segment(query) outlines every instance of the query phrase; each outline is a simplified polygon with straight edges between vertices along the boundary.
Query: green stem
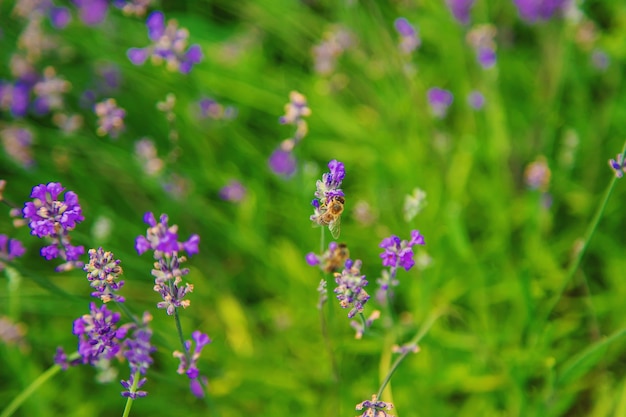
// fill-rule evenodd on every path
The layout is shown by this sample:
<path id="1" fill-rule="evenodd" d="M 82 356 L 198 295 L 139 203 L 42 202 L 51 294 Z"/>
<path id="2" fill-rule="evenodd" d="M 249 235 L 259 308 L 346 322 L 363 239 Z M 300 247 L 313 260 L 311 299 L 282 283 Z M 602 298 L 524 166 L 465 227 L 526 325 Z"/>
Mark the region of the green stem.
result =
<path id="1" fill-rule="evenodd" d="M 10 402 L 0 415 L 0 417 L 8 417 L 12 415 L 33 393 L 54 376 L 61 370 L 61 366 L 54 364 L 49 369 L 44 372 L 36 379 L 24 390 L 16 397 Z"/>
<path id="2" fill-rule="evenodd" d="M 175 308 L 175 312 L 174 315 L 177 331 L 183 350 L 186 359 L 188 364 L 191 363 L 191 356 L 189 351 L 186 347 L 179 315 L 178 312 L 178 308 Z"/>
<path id="3" fill-rule="evenodd" d="M 592 220 L 587 229 L 581 246 L 577 252 L 567 271 L 564 281 L 558 291 L 552 302 L 547 310 L 545 317 L 545 323 L 549 320 L 551 314 L 558 304 L 567 287 L 572 279 L 581 262 L 583 256 L 596 229 L 603 214 L 611 194 L 616 183 L 617 177 L 614 175 L 605 192 L 601 203 L 596 211 Z M 622 153 L 626 152 L 626 141 L 622 149 Z"/>
<path id="4" fill-rule="evenodd" d="M 438 318 L 443 314 L 442 310 L 438 310 L 430 316 L 422 326 L 417 334 L 409 341 L 408 345 L 417 345 L 420 340 L 424 337 Z M 377 398 L 381 398 L 383 392 L 386 387 L 387 386 L 396 370 L 403 361 L 412 351 L 408 350 L 408 351 L 401 354 L 395 361 L 390 368 L 379 389 L 377 394 Z"/>

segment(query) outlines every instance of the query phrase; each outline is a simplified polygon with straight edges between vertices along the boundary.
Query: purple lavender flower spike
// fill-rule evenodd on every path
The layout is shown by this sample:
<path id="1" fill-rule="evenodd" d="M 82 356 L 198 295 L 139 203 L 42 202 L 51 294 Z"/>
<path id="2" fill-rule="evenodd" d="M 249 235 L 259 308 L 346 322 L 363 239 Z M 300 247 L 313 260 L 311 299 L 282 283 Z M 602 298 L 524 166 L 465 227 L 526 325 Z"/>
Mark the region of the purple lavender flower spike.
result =
<path id="1" fill-rule="evenodd" d="M 433 115 L 439 118 L 443 118 L 447 113 L 448 107 L 452 104 L 453 100 L 453 96 L 451 92 L 447 90 L 436 87 L 432 87 L 434 88 L 429 89 L 427 93 L 428 102 L 432 111 Z"/>
<path id="2" fill-rule="evenodd" d="M 90 305 L 90 314 L 86 314 L 74 321 L 73 334 L 77 336 L 79 340 L 78 351 L 82 363 L 95 366 L 100 359 L 110 359 L 114 358 L 121 348 L 120 341 L 126 334 L 126 329 L 117 329 L 117 324 L 120 319 L 120 314 L 109 311 L 104 304 L 98 309 L 93 301 Z"/>
<path id="3" fill-rule="evenodd" d="M 496 52 L 492 48 L 484 47 L 479 47 L 476 52 L 477 60 L 481 66 L 485 69 L 491 68 L 496 65 L 497 57 Z"/>
<path id="4" fill-rule="evenodd" d="M 512 0 L 518 10 L 521 19 L 531 24 L 540 21 L 547 21 L 557 14 L 564 11 L 571 0 Z"/>
<path id="5" fill-rule="evenodd" d="M 472 91 L 468 97 L 468 102 L 470 106 L 471 107 L 475 110 L 480 110 L 484 107 L 485 103 L 485 97 L 478 91 Z"/>
<path id="6" fill-rule="evenodd" d="M 470 11 L 473 5 L 474 0 L 446 0 L 446 3 L 456 21 L 464 25 L 468 24 L 470 20 Z"/>
<path id="7" fill-rule="evenodd" d="M 245 198 L 246 194 L 246 189 L 240 181 L 234 180 L 230 180 L 228 184 L 221 188 L 219 195 L 221 199 L 232 202 L 237 203 L 241 202 Z"/>
<path id="8" fill-rule="evenodd" d="M 152 365 L 153 361 L 151 354 L 157 349 L 151 343 L 152 331 L 149 326 L 152 316 L 146 311 L 143 316 L 141 325 L 130 325 L 128 330 L 133 330 L 132 335 L 124 340 L 124 356 L 128 361 L 130 369 L 130 377 L 128 381 L 121 380 L 121 384 L 127 390 L 122 392 L 122 396 L 132 398 L 145 397 L 148 392 L 136 389 L 141 387 L 146 383 L 146 378 L 142 378 L 137 382 L 137 386 L 133 388 L 135 379 L 146 374 L 148 368 Z"/>
<path id="9" fill-rule="evenodd" d="M 127 52 L 127 56 L 133 65 L 143 65 L 149 56 L 150 51 L 146 48 L 130 48 Z"/>
<path id="10" fill-rule="evenodd" d="M 83 221 L 82 210 L 79 204 L 77 195 L 71 191 L 66 192 L 62 201 L 59 195 L 65 190 L 60 183 L 51 182 L 46 185 L 42 184 L 33 188 L 31 196 L 35 200 L 25 203 L 22 211 L 24 219 L 28 220 L 31 233 L 39 238 L 50 237 L 52 241 L 52 245 L 42 248 L 41 253 L 48 260 L 60 257 L 67 262 L 57 267 L 57 271 L 66 270 L 75 267 L 82 267 L 82 263 L 78 261 L 78 257 L 84 253 L 84 246 L 71 246 L 68 233 L 75 228 L 77 224 Z"/>
<path id="11" fill-rule="evenodd" d="M 289 178 L 295 173 L 296 169 L 296 161 L 294 156 L 292 152 L 277 148 L 271 155 L 268 161 L 269 166 L 272 172 L 285 178 Z"/>
<path id="12" fill-rule="evenodd" d="M 20 241 L 15 239 L 10 239 L 6 234 L 0 234 L 0 272 L 6 267 L 6 263 L 24 255 L 25 249 Z"/>
<path id="13" fill-rule="evenodd" d="M 378 400 L 377 395 L 372 395 L 372 399 L 364 401 L 356 405 L 356 411 L 366 410 L 361 415 L 356 417 L 394 417 L 386 412 L 392 409 L 394 404 Z"/>
<path id="14" fill-rule="evenodd" d="M 68 8 L 64 7 L 52 7 L 49 12 L 49 16 L 52 26 L 58 29 L 63 29 L 68 25 L 71 20 L 71 14 Z"/>
<path id="15" fill-rule="evenodd" d="M 108 10 L 108 0 L 73 0 L 79 10 L 79 18 L 86 26 L 94 26 L 100 24 L 105 20 Z"/>
<path id="16" fill-rule="evenodd" d="M 399 47 L 401 52 L 408 55 L 416 49 L 421 45 L 421 40 L 418 34 L 416 29 L 411 25 L 407 19 L 402 17 L 398 18 L 394 21 L 394 26 L 401 38 Z"/>
<path id="17" fill-rule="evenodd" d="M 345 268 L 341 273 L 337 272 L 334 274 L 337 287 L 334 291 L 339 301 L 342 308 L 350 308 L 347 318 L 352 318 L 358 313 L 362 313 L 364 308 L 365 303 L 369 300 L 370 296 L 364 288 L 368 283 L 364 276 L 360 271 L 362 264 L 361 260 L 352 261 L 348 259 L 345 264 Z"/>
<path id="18" fill-rule="evenodd" d="M 84 268 L 87 273 L 87 278 L 90 282 L 90 286 L 95 290 L 90 296 L 100 298 L 104 304 L 111 301 L 122 303 L 126 300 L 116 293 L 124 285 L 124 281 L 120 281 L 119 278 L 123 271 L 120 265 L 121 260 L 116 260 L 112 252 L 106 252 L 101 248 L 88 250 L 90 261 Z"/>

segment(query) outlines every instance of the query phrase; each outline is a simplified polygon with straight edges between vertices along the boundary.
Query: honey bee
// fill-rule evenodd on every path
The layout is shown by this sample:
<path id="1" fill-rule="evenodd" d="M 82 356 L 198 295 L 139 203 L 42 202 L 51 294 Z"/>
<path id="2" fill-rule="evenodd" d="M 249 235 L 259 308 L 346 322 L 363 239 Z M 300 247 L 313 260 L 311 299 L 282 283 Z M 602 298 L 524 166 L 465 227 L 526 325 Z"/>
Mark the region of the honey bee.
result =
<path id="1" fill-rule="evenodd" d="M 345 199 L 341 196 L 337 196 L 330 199 L 330 201 L 326 204 L 321 206 L 322 213 L 319 219 L 319 224 L 328 225 L 330 231 L 334 239 L 338 238 L 340 234 L 340 225 L 341 215 L 344 210 Z"/>
<path id="2" fill-rule="evenodd" d="M 339 243 L 334 249 L 333 251 L 329 253 L 324 262 L 323 270 L 328 273 L 338 271 L 344 266 L 345 262 L 349 257 L 349 249 L 345 243 Z"/>

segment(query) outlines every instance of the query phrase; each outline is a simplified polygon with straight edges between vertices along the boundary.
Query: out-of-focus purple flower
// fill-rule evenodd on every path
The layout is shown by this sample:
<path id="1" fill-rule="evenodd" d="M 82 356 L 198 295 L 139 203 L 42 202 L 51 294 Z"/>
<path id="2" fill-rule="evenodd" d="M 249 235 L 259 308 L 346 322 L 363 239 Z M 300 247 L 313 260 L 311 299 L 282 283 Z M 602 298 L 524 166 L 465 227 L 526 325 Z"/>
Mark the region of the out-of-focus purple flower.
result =
<path id="1" fill-rule="evenodd" d="M 477 60 L 482 67 L 486 69 L 491 68 L 496 65 L 497 58 L 495 50 L 485 47 L 480 47 L 476 52 Z"/>
<path id="2" fill-rule="evenodd" d="M 0 272 L 5 268 L 7 262 L 9 262 L 16 258 L 21 257 L 25 253 L 25 249 L 20 241 L 16 239 L 10 239 L 6 234 L 0 234 Z"/>
<path id="3" fill-rule="evenodd" d="M 591 62 L 593 67 L 601 71 L 605 71 L 610 64 L 610 59 L 607 53 L 600 49 L 597 48 L 592 51 L 591 56 Z"/>
<path id="4" fill-rule="evenodd" d="M 543 192 L 547 192 L 550 183 L 551 173 L 550 169 L 544 156 L 538 156 L 534 161 L 527 165 L 524 174 L 525 182 L 530 189 L 537 189 Z"/>
<path id="5" fill-rule="evenodd" d="M 186 74 L 190 72 L 193 66 L 201 61 L 203 57 L 202 51 L 199 45 L 192 45 L 187 49 L 189 33 L 187 29 L 183 28 L 178 28 L 178 23 L 173 19 L 168 21 L 166 26 L 164 14 L 158 10 L 149 15 L 146 21 L 146 25 L 148 29 L 148 36 L 153 43 L 145 48 L 132 48 L 128 50 L 127 54 L 132 63 L 136 65 L 142 65 L 149 56 L 156 65 L 164 61 L 168 70 L 180 72 Z"/>
<path id="6" fill-rule="evenodd" d="M 53 110 L 61 110 L 63 107 L 63 94 L 67 92 L 71 88 L 71 84 L 67 81 L 57 76 L 54 67 L 48 67 L 44 70 L 44 74 L 42 79 L 34 85 L 33 89 L 36 99 L 34 104 L 37 110 L 41 115 Z"/>
<path id="7" fill-rule="evenodd" d="M 626 161 L 623 153 L 617 155 L 615 159 L 611 159 L 609 160 L 609 164 L 610 168 L 614 171 L 615 176 L 618 178 L 622 178 L 624 174 L 625 172 L 626 174 Z"/>
<path id="8" fill-rule="evenodd" d="M 141 17 L 145 15 L 148 9 L 154 1 L 152 0 L 113 0 L 113 5 L 117 8 L 121 9 L 123 14 L 127 16 L 134 16 Z"/>
<path id="9" fill-rule="evenodd" d="M 213 99 L 209 98 L 203 98 L 198 101 L 198 105 L 200 109 L 200 116 L 203 118 L 209 118 L 215 120 L 227 120 L 235 118 L 237 114 L 236 108 L 232 106 L 224 106 Z"/>
<path id="10" fill-rule="evenodd" d="M 402 18 L 397 18 L 394 22 L 394 26 L 396 30 L 400 36 L 400 41 L 399 48 L 402 53 L 407 55 L 410 54 L 421 45 L 421 40 L 416 29 L 409 22 L 406 18 L 400 17 Z"/>
<path id="11" fill-rule="evenodd" d="M 22 117 L 26 115 L 28 109 L 30 92 L 31 88 L 26 83 L 19 81 L 13 84 L 11 83 L 4 82 L 0 79 L 0 110 L 9 110 L 14 117 Z"/>
<path id="12" fill-rule="evenodd" d="M 341 273 L 335 271 L 334 275 L 337 286 L 334 291 L 339 301 L 342 308 L 350 308 L 348 314 L 348 318 L 352 318 L 358 313 L 362 313 L 364 308 L 365 303 L 369 300 L 370 296 L 364 288 L 368 283 L 365 276 L 360 271 L 362 264 L 360 260 L 353 261 L 349 259 L 345 262 L 345 267 Z"/>
<path id="13" fill-rule="evenodd" d="M 268 163 L 271 170 L 276 174 L 281 176 L 285 178 L 289 178 L 295 173 L 296 169 L 296 160 L 292 152 L 288 151 L 278 148 L 273 152 L 269 158 Z"/>
<path id="14" fill-rule="evenodd" d="M 219 193 L 220 198 L 227 201 L 234 202 L 241 202 L 245 197 L 246 193 L 246 189 L 241 182 L 235 180 L 231 180 L 226 186 L 222 187 Z"/>
<path id="15" fill-rule="evenodd" d="M 466 38 L 467 43 L 475 50 L 477 62 L 485 69 L 491 68 L 496 65 L 497 57 L 496 51 L 497 47 L 495 40 L 497 30 L 495 26 L 490 24 L 482 24 L 480 25 L 476 25 L 467 33 Z"/>
<path id="16" fill-rule="evenodd" d="M 200 375 L 200 371 L 197 367 L 197 363 L 203 349 L 208 344 L 212 342 L 209 336 L 197 330 L 192 333 L 192 338 L 195 343 L 193 351 L 191 350 L 192 344 L 192 340 L 187 340 L 185 343 L 185 348 L 186 352 L 174 351 L 173 356 L 179 359 L 180 363 L 176 373 L 181 375 L 185 374 L 190 380 L 190 387 L 191 391 L 196 397 L 200 398 L 204 397 L 203 385 L 206 385 L 206 377 Z"/>
<path id="17" fill-rule="evenodd" d="M 27 346 L 25 338 L 26 331 L 24 326 L 20 323 L 15 323 L 9 318 L 4 316 L 0 316 L 0 342 L 7 345 L 16 345 L 23 348 Z"/>
<path id="18" fill-rule="evenodd" d="M 86 314 L 74 321 L 73 334 L 77 336 L 79 340 L 78 351 L 82 363 L 95 366 L 100 359 L 113 359 L 121 349 L 121 340 L 125 337 L 127 330 L 123 328 L 118 329 L 117 324 L 120 319 L 120 314 L 111 312 L 104 304 L 99 309 L 93 301 L 90 305 L 90 314 Z"/>
<path id="19" fill-rule="evenodd" d="M 34 161 L 32 151 L 33 136 L 31 131 L 25 128 L 15 127 L 7 127 L 7 128 L 0 130 L 0 136 L 4 150 L 13 160 L 20 163 L 24 168 L 28 168 L 34 165 Z"/>
<path id="20" fill-rule="evenodd" d="M 285 114 L 279 118 L 279 124 L 296 125 L 296 130 L 291 147 L 293 147 L 301 141 L 308 132 L 308 126 L 304 118 L 311 115 L 311 109 L 308 107 L 306 97 L 297 91 L 291 91 L 289 96 L 290 100 L 284 107 L 285 111 Z"/>
<path id="21" fill-rule="evenodd" d="M 97 134 L 101 136 L 109 135 L 113 138 L 117 138 L 124 129 L 125 127 L 124 122 L 124 118 L 126 114 L 125 110 L 117 106 L 116 99 L 110 98 L 96 104 L 94 108 L 95 113 L 98 117 L 98 123 Z"/>
<path id="22" fill-rule="evenodd" d="M 349 250 L 346 244 L 342 243 L 332 242 L 328 244 L 328 249 L 322 254 L 318 256 L 312 252 L 306 255 L 305 260 L 311 266 L 319 266 L 321 270 L 327 273 L 335 272 L 341 269 L 345 265 L 345 261 L 349 258 Z"/>
<path id="23" fill-rule="evenodd" d="M 446 0 L 446 3 L 452 14 L 455 19 L 458 22 L 465 25 L 469 23 L 470 19 L 470 11 L 473 5 L 474 0 Z"/>
<path id="24" fill-rule="evenodd" d="M 429 106 L 430 104 L 431 111 L 435 117 L 442 118 L 446 115 L 449 107 L 453 101 L 453 95 L 450 91 L 436 87 L 428 89 L 427 95 Z"/>
<path id="25" fill-rule="evenodd" d="M 105 20 L 108 10 L 108 0 L 73 0 L 79 11 L 79 18 L 86 26 L 94 26 L 100 24 Z"/>
<path id="26" fill-rule="evenodd" d="M 314 67 L 316 72 L 322 75 L 329 75 L 334 71 L 337 61 L 344 51 L 350 47 L 354 42 L 352 33 L 340 26 L 335 26 L 324 33 L 323 40 L 312 48 L 312 52 L 314 59 Z"/>
<path id="27" fill-rule="evenodd" d="M 562 13 L 568 6 L 571 0 L 512 0 L 516 7 L 521 18 L 528 23 L 534 23 L 541 20 L 545 21 L 549 20 L 558 13 Z"/>
<path id="28" fill-rule="evenodd" d="M 483 95 L 483 94 L 478 91 L 472 91 L 468 96 L 468 104 L 475 110 L 480 110 L 484 107 L 485 103 L 485 99 Z"/>
<path id="29" fill-rule="evenodd" d="M 135 142 L 135 155 L 141 164 L 145 173 L 149 176 L 153 177 L 159 175 L 163 169 L 165 165 L 164 161 L 158 157 L 157 149 L 153 141 L 148 138 L 143 138 Z"/>
<path id="30" fill-rule="evenodd" d="M 77 224 L 84 220 L 81 207 L 78 202 L 78 196 L 72 191 L 65 192 L 63 201 L 59 195 L 65 190 L 60 183 L 51 182 L 46 185 L 42 184 L 34 187 L 31 194 L 32 202 L 26 202 L 22 211 L 24 219 L 28 220 L 31 233 L 39 238 L 48 237 L 52 238 L 52 244 L 41 249 L 41 255 L 49 260 L 60 256 L 66 262 L 55 269 L 59 271 L 66 270 L 76 267 L 82 267 L 84 263 L 77 261 L 84 252 L 84 246 L 74 246 L 70 244 L 69 232 L 75 228 Z"/>
<path id="31" fill-rule="evenodd" d="M 402 345 L 404 346 L 395 345 L 391 348 L 393 353 L 397 353 L 401 355 L 405 355 L 411 353 L 417 353 L 420 351 L 420 347 L 417 344 L 413 343 L 408 343 L 410 344 Z"/>
<path id="32" fill-rule="evenodd" d="M 64 7 L 51 7 L 49 14 L 50 21 L 53 27 L 57 29 L 63 29 L 68 25 L 71 20 L 71 14 L 68 8 Z"/>
<path id="33" fill-rule="evenodd" d="M 377 395 L 372 395 L 372 399 L 364 401 L 356 405 L 356 411 L 366 410 L 359 417 L 394 417 L 386 412 L 392 409 L 394 404 L 378 400 Z"/>
<path id="34" fill-rule="evenodd" d="M 100 298 L 104 304 L 112 300 L 116 302 L 123 303 L 126 299 L 116 293 L 124 285 L 124 281 L 119 281 L 119 277 L 123 272 L 122 267 L 119 265 L 121 261 L 114 258 L 113 252 L 105 252 L 101 247 L 97 249 L 91 249 L 88 251 L 89 257 L 89 263 L 84 266 L 84 270 L 88 273 L 86 278 L 90 281 L 90 285 L 95 291 L 91 293 L 91 296 Z"/>

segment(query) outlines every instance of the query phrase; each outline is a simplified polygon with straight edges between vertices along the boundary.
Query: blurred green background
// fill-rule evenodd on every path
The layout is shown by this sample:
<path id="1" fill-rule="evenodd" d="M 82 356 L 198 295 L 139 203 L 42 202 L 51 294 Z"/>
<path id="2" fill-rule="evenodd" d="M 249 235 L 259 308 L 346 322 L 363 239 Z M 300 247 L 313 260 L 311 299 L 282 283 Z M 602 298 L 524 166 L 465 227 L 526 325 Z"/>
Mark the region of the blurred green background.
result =
<path id="1" fill-rule="evenodd" d="M 512 1 L 476 1 L 469 26 L 457 23 L 444 1 L 316 1 L 271 0 L 171 1 L 152 5 L 190 30 L 190 42 L 201 45 L 205 59 L 186 76 L 149 63 L 134 67 L 125 56 L 128 48 L 148 45 L 144 18 L 128 17 L 111 7 L 104 23 L 90 28 L 75 18 L 65 30 L 53 30 L 47 20 L 42 26 L 60 45 L 36 62 L 38 72 L 50 65 L 73 86 L 65 96 L 66 111 L 84 116 L 83 127 L 67 135 L 48 116 L 0 114 L 0 128 L 27 127 L 34 133 L 34 166 L 27 169 L 0 151 L 0 177 L 8 180 L 4 198 L 21 207 L 36 184 L 54 181 L 77 193 L 86 219 L 72 234 L 73 243 L 108 249 L 121 259 L 126 283 L 122 292 L 133 312 L 151 310 L 158 349 L 145 388 L 150 394 L 133 405 L 132 416 L 248 416 L 355 416 L 354 406 L 377 391 L 391 359 L 391 345 L 409 341 L 432 314 L 445 310 L 420 343 L 421 351 L 403 361 L 383 399 L 394 402 L 396 416 L 626 416 L 625 318 L 626 314 L 624 184 L 618 181 L 581 265 L 551 315 L 549 310 L 566 279 L 566 271 L 613 175 L 606 162 L 621 150 L 626 136 L 626 92 L 622 81 L 626 51 L 626 5 L 621 2 L 586 1 L 576 7 L 580 14 L 531 24 L 521 20 Z M 335 381 L 320 323 L 317 286 L 323 274 L 304 263 L 306 253 L 320 250 L 320 231 L 309 220 L 315 184 L 332 158 L 344 162 L 346 206 L 340 235 L 373 287 L 381 272 L 379 241 L 393 233 L 407 240 L 411 229 L 419 229 L 427 241 L 419 256 L 432 258 L 428 266 L 400 272 L 393 310 L 395 325 L 382 318 L 362 340 L 356 340 L 345 313 L 329 293 L 328 333 L 340 373 Z M 0 404 L 6 404 L 50 366 L 57 346 L 73 349 L 72 321 L 87 311 L 90 291 L 83 271 L 59 273 L 38 254 L 43 243 L 23 228 L 13 229 L 7 209 L 0 231 L 24 242 L 28 253 L 14 264 L 20 274 L 1 278 L 0 313 L 25 326 L 23 345 L 0 344 Z M 196 232 L 201 238 L 200 253 L 188 259 L 191 307 L 181 312 L 186 337 L 199 328 L 214 340 L 204 350 L 199 369 L 210 378 L 207 402 L 192 397 L 185 377 L 176 375 L 172 350 L 179 349 L 173 319 L 155 308 L 150 255 L 136 256 L 134 238 L 145 233 L 144 212 L 167 213 L 183 239 Z M 126 364 L 119 364 L 120 375 L 109 384 L 98 384 L 93 368 L 73 367 L 44 385 L 14 414 L 21 416 L 114 416 L 122 413 L 119 379 L 128 378 Z M 306 95 L 311 112 L 308 135 L 294 150 L 299 165 L 293 178 L 284 179 L 269 170 L 267 158 L 294 129 L 277 123 L 293 89 Z M 81 105 L 81 94 L 98 83 L 100 70 L 113 64 L 122 74 L 119 88 L 101 93 L 100 98 L 114 97 L 127 114 L 125 130 L 118 139 L 97 136 L 94 111 Z M 13 14 L 15 1 L 0 1 L 0 79 L 13 80 L 9 65 L 26 22 Z M 331 74 L 316 73 L 312 49 L 340 27 L 351 33 L 352 43 L 339 55 Z M 494 68 L 482 69 L 465 37 L 475 24 L 494 24 L 498 59 Z M 136 140 L 151 137 L 161 158 L 176 154 L 158 177 L 146 175 L 134 152 Z M 393 21 L 403 16 L 418 29 L 422 45 L 409 56 L 400 53 Z M 549 189 L 529 189 L 523 170 L 542 155 L 552 171 Z M 445 118 L 432 117 L 426 91 L 435 85 L 453 92 L 455 98 Z M 237 110 L 235 119 L 199 118 L 198 99 L 210 97 Z M 409 223 L 403 219 L 404 198 L 417 187 L 427 192 L 427 206 Z M 174 92 L 178 144 L 168 139 L 171 126 L 155 105 Z M 221 200 L 218 191 L 234 178 L 248 191 L 240 203 Z M 465 99 L 472 90 L 482 91 L 487 102 L 482 110 L 473 110 Z M 605 69 L 592 64 L 593 51 L 603 51 L 611 60 Z M 166 193 L 163 182 L 178 184 L 177 193 Z M 367 204 L 369 219 L 354 210 Z M 372 298 L 366 309 L 366 316 L 377 306 Z"/>

